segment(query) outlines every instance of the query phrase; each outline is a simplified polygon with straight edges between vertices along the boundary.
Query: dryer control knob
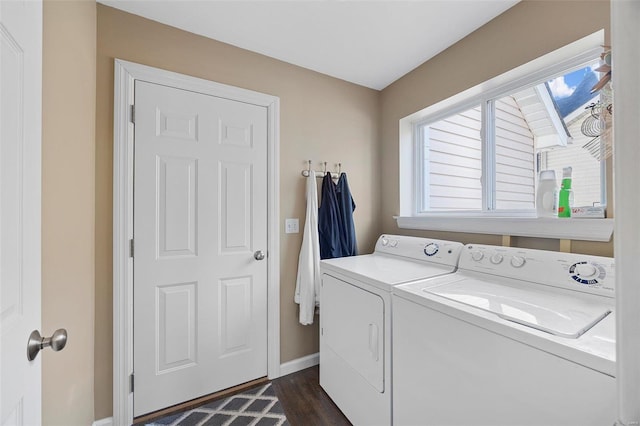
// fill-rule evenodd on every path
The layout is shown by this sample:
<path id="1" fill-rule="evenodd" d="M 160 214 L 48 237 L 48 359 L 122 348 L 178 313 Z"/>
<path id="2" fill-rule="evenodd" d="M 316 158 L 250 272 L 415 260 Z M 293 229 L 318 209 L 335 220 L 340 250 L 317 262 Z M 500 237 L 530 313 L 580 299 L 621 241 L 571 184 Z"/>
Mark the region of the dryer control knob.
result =
<path id="1" fill-rule="evenodd" d="M 582 278 L 594 278 L 599 275 L 599 270 L 592 264 L 586 263 L 584 264 L 577 264 L 575 268 L 575 274 Z"/>
<path id="2" fill-rule="evenodd" d="M 499 253 L 494 253 L 496 254 L 492 255 L 490 259 L 491 263 L 496 264 L 496 265 L 501 263 L 503 260 L 503 255 Z"/>
<path id="3" fill-rule="evenodd" d="M 382 246 L 387 246 L 389 244 L 389 240 L 385 238 L 382 238 L 381 242 Z"/>
<path id="4" fill-rule="evenodd" d="M 432 256 L 436 254 L 439 250 L 439 247 L 437 243 L 430 243 L 424 246 L 424 254 L 428 256 Z"/>
<path id="5" fill-rule="evenodd" d="M 513 256 L 510 262 L 513 267 L 518 268 L 522 267 L 526 262 L 526 259 L 520 256 Z"/>
<path id="6" fill-rule="evenodd" d="M 390 240 L 390 243 L 389 243 L 391 247 L 397 247 L 398 245 L 398 241 L 396 240 Z"/>
<path id="7" fill-rule="evenodd" d="M 472 253 L 471 256 L 474 261 L 479 261 L 483 259 L 484 257 L 484 253 L 480 251 L 476 251 Z"/>

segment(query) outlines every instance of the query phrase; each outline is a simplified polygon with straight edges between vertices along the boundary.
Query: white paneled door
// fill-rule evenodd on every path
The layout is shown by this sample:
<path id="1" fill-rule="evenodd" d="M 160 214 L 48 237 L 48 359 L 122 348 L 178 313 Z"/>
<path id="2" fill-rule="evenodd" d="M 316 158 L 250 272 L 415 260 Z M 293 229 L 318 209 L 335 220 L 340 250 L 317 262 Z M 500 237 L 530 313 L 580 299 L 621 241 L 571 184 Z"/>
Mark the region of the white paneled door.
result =
<path id="1" fill-rule="evenodd" d="M 263 107 L 136 80 L 135 86 L 134 199 L 134 412 L 136 416 L 189 400 L 267 375 L 267 263 L 264 259 L 267 245 L 267 109 Z"/>
<path id="2" fill-rule="evenodd" d="M 41 356 L 32 361 L 27 361 L 27 341 L 32 330 L 40 329 L 41 310 L 40 306 L 41 282 L 40 254 L 41 204 L 41 120 L 42 56 L 42 5 L 40 1 L 0 1 L 0 250 L 0 425 L 37 425 L 41 423 Z"/>

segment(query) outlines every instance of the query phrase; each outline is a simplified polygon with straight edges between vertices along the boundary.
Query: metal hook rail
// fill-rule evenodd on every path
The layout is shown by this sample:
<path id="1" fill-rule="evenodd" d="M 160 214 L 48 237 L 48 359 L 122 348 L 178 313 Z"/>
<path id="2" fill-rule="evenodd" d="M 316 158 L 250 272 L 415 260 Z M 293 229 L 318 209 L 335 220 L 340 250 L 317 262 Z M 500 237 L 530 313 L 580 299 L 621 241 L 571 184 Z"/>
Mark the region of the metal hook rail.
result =
<path id="1" fill-rule="evenodd" d="M 308 160 L 308 168 L 301 172 L 302 176 L 309 177 L 311 173 L 315 173 L 315 178 L 322 178 L 326 175 L 327 171 L 327 162 L 323 162 L 324 167 L 324 171 L 313 170 L 311 169 L 312 160 Z M 331 172 L 331 177 L 334 179 L 338 179 L 342 172 L 341 168 L 342 164 L 337 162 L 338 172 Z"/>

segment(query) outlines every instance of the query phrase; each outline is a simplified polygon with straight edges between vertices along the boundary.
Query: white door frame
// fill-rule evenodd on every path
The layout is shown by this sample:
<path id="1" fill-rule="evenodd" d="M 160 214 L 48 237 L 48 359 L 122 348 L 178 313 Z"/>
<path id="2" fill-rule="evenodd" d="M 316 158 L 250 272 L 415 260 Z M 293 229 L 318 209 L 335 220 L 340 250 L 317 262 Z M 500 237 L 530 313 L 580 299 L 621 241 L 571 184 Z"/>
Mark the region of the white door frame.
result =
<path id="1" fill-rule="evenodd" d="M 640 221 L 637 214 L 640 209 L 640 193 L 637 184 L 640 180 L 638 137 L 640 133 L 639 109 L 640 88 L 637 81 L 640 70 L 640 53 L 637 47 L 640 36 L 637 23 L 640 18 L 640 1 L 612 0 L 611 5 L 611 33 L 613 70 L 612 79 L 614 90 L 613 102 L 614 142 L 614 174 L 615 236 L 614 247 L 616 267 L 616 326 L 617 406 L 618 412 L 617 425 L 640 425 L 640 360 L 637 355 L 640 344 L 640 289 L 637 269 L 637 260 L 640 256 Z"/>
<path id="2" fill-rule="evenodd" d="M 113 424 L 131 424 L 133 420 L 133 395 L 130 391 L 130 376 L 133 371 L 133 260 L 130 256 L 130 241 L 133 237 L 133 171 L 134 163 L 133 152 L 134 129 L 131 119 L 131 106 L 134 102 L 134 89 L 135 79 L 266 107 L 268 124 L 267 154 L 268 184 L 268 225 L 267 260 L 268 274 L 267 278 L 268 316 L 267 324 L 268 342 L 267 361 L 269 378 L 280 377 L 280 343 L 279 216 L 279 98 L 273 96 L 151 67 L 116 59 L 114 78 L 114 152 L 113 201 L 113 299 Z"/>

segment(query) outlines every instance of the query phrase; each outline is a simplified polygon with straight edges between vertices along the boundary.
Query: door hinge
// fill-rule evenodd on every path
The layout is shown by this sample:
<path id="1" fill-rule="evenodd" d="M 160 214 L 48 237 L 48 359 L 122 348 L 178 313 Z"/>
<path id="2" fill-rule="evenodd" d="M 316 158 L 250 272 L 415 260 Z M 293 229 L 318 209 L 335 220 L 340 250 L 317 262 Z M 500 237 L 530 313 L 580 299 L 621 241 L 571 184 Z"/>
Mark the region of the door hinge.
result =
<path id="1" fill-rule="evenodd" d="M 321 328 L 320 331 L 321 331 L 321 335 L 323 335 L 323 328 Z"/>
<path id="2" fill-rule="evenodd" d="M 132 239 L 130 239 L 130 243 L 129 247 L 130 251 L 130 257 L 133 258 L 134 256 L 134 240 Z"/>
<path id="3" fill-rule="evenodd" d="M 130 121 L 135 124 L 135 107 L 134 105 L 130 105 Z"/>
<path id="4" fill-rule="evenodd" d="M 134 391 L 134 374 L 131 374 L 129 379 L 130 389 L 130 393 L 133 393 Z"/>

